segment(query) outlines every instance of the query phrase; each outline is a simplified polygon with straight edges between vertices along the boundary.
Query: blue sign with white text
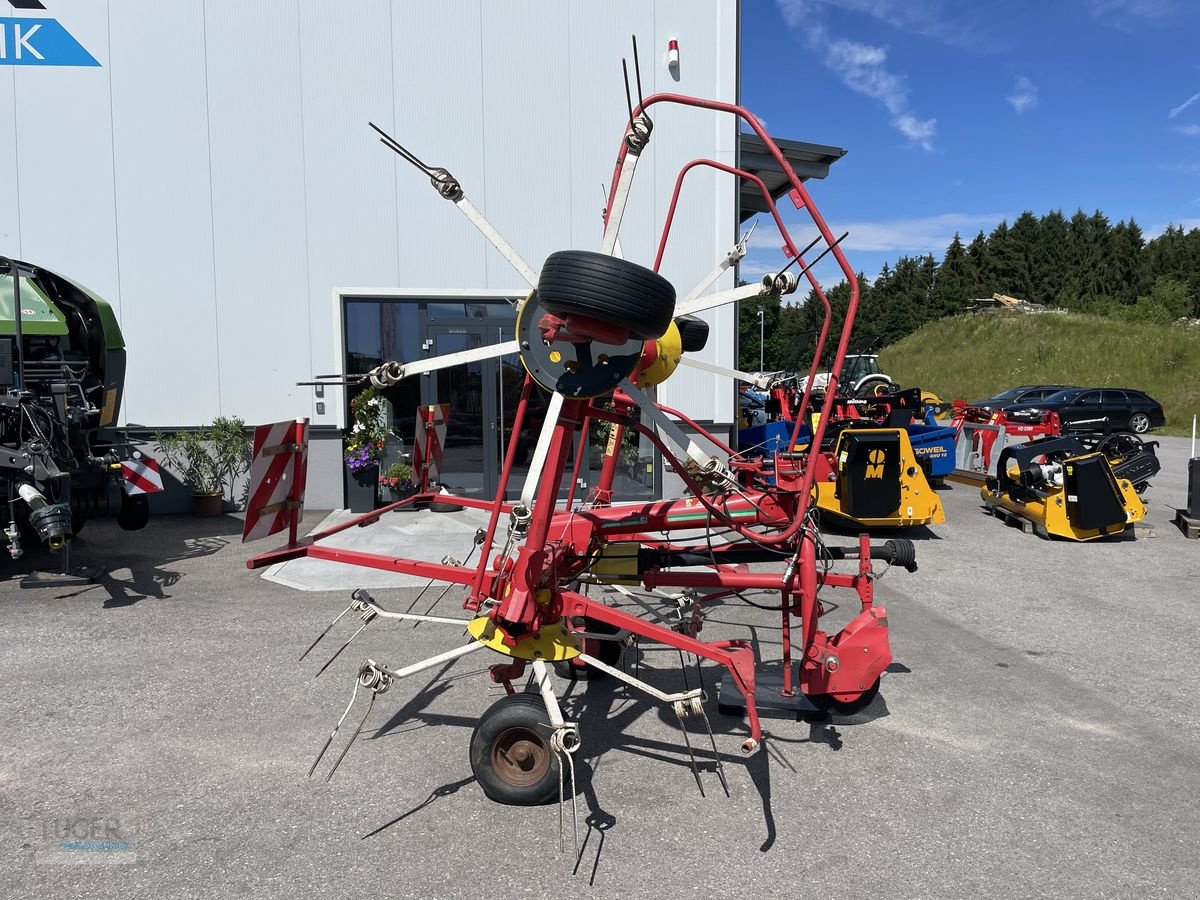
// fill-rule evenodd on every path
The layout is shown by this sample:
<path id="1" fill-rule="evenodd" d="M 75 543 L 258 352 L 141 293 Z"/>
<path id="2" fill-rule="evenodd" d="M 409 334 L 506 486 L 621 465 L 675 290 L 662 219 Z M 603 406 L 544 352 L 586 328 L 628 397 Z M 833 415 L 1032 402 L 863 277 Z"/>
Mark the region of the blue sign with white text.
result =
<path id="1" fill-rule="evenodd" d="M 57 20 L 49 18 L 0 18 L 0 65 L 21 66 L 95 67 L 101 65 Z"/>

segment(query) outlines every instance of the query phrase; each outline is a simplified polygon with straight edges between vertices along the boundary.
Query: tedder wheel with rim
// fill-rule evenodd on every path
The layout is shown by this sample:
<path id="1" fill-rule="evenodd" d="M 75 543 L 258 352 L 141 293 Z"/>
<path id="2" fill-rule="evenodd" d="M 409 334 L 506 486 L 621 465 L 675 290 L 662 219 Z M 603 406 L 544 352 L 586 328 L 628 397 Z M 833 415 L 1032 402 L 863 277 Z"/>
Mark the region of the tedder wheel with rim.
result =
<path id="1" fill-rule="evenodd" d="M 663 336 L 671 323 L 676 301 L 674 286 L 659 274 L 638 264 L 602 253 L 578 250 L 552 252 L 542 265 L 537 288 L 538 300 L 544 309 L 558 316 L 579 315 L 625 328 L 634 339 L 653 340 Z"/>
<path id="2" fill-rule="evenodd" d="M 543 699 L 539 693 L 516 693 L 503 697 L 487 709 L 477 724 L 470 743 L 470 760 L 473 773 L 486 795 L 492 800 L 509 805 L 540 805 L 557 799 L 560 785 L 559 760 L 550 745 L 552 729 Z"/>
<path id="3" fill-rule="evenodd" d="M 1149 416 L 1144 413 L 1134 413 L 1131 417 L 1128 424 L 1129 430 L 1137 434 L 1144 434 L 1149 432 L 1151 428 L 1151 422 Z"/>

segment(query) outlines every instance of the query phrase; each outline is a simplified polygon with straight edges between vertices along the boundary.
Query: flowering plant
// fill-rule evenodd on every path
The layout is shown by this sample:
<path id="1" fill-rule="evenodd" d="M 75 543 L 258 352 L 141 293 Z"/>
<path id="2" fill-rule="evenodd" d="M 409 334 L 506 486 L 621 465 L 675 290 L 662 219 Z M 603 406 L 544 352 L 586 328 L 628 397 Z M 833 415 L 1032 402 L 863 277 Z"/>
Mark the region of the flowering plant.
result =
<path id="1" fill-rule="evenodd" d="M 399 462 L 391 465 L 380 477 L 380 484 L 392 489 L 400 489 L 412 484 L 412 469 L 407 463 Z"/>
<path id="2" fill-rule="evenodd" d="M 386 417 L 384 403 L 373 387 L 368 387 L 353 398 L 350 403 L 351 425 L 345 437 L 344 462 L 352 474 L 377 465 L 383 453 L 386 430 Z"/>

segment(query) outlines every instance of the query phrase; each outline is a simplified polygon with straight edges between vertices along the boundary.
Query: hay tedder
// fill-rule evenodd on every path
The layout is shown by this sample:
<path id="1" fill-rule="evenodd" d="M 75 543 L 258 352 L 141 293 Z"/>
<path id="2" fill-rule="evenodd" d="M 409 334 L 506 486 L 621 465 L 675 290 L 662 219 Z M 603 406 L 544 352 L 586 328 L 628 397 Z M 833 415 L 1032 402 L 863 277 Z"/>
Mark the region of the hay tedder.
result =
<path id="1" fill-rule="evenodd" d="M 857 278 L 805 187 L 761 124 L 741 106 L 669 93 L 640 98 L 640 77 L 608 195 L 600 253 L 572 249 L 551 254 L 537 273 L 468 200 L 461 184 L 445 169 L 428 166 L 378 128 L 382 142 L 429 177 L 440 196 L 458 206 L 528 283 L 532 291 L 518 305 L 514 341 L 415 363 L 387 362 L 361 377 L 382 389 L 416 373 L 516 352 L 527 372 L 511 433 L 518 434 L 533 392 L 549 392 L 545 416 L 518 500 L 505 501 L 517 443 L 510 440 L 494 501 L 437 495 L 439 500 L 486 512 L 488 524 L 475 535 L 476 563 L 434 562 L 333 548 L 320 542 L 328 530 L 248 560 L 251 569 L 302 556 L 398 572 L 465 587 L 465 618 L 390 612 L 360 589 L 342 614 L 361 621 L 412 620 L 447 625 L 447 651 L 421 661 L 398 663 L 367 659 L 357 671 L 353 696 L 313 766 L 314 771 L 361 692 L 370 695 L 365 715 L 329 774 L 340 764 L 378 697 L 399 680 L 471 654 L 494 655 L 489 677 L 507 692 L 481 716 L 470 743 L 470 765 L 485 794 L 512 805 L 562 802 L 567 772 L 585 734 L 563 714 L 551 675 L 552 669 L 611 676 L 672 708 L 687 740 L 686 719 L 705 725 L 723 786 L 727 787 L 705 708 L 704 686 L 668 693 L 619 667 L 623 649 L 638 641 L 661 644 L 723 667 L 725 691 L 746 714 L 742 754 L 755 754 L 762 740 L 761 709 L 856 711 L 872 701 L 891 659 L 887 615 L 874 601 L 875 562 L 916 570 L 913 545 L 902 539 L 874 545 L 865 534 L 845 548 L 828 545 L 816 526 L 813 501 L 822 437 L 835 392 L 828 391 L 809 454 L 786 460 L 792 477 L 773 484 L 758 476 L 758 467 L 678 411 L 656 404 L 652 391 L 706 343 L 708 326 L 694 314 L 743 299 L 794 291 L 800 277 L 806 277 L 826 311 L 815 360 L 830 333 L 830 304 L 810 269 L 815 260 L 831 253 L 852 289 L 831 372 L 838 379 L 858 301 Z M 765 184 L 756 175 L 714 160 L 694 159 L 679 172 L 652 269 L 619 258 L 616 241 L 637 165 L 651 140 L 651 108 L 670 104 L 738 117 L 759 136 L 788 179 L 791 199 L 810 216 L 820 236 L 803 251 L 795 246 Z M 757 284 L 705 294 L 714 281 L 745 252 L 744 242 L 732 249 L 691 293 L 677 302 L 674 287 L 658 274 L 686 174 L 702 166 L 748 181 L 760 190 L 796 272 L 784 271 Z M 756 672 L 755 649 L 747 639 L 701 640 L 698 635 L 709 604 L 764 591 L 771 601 L 746 601 L 767 609 L 780 629 L 782 664 L 770 673 Z M 611 505 L 616 458 L 624 432 L 631 429 L 652 443 L 688 487 L 684 498 Z M 669 593 L 679 612 L 670 622 L 635 614 L 585 593 L 595 584 Z M 599 483 L 586 498 L 573 495 L 587 451 L 587 430 L 604 422 L 611 433 Z M 860 607 L 848 625 L 832 635 L 821 628 L 821 590 L 853 589 Z M 367 523 L 403 505 L 429 503 L 434 495 L 421 494 L 352 520 L 338 529 Z M 679 422 L 722 450 L 713 456 L 679 426 Z M 572 487 L 564 505 L 558 501 L 565 477 Z M 820 242 L 822 249 L 806 263 L 804 256 Z"/>

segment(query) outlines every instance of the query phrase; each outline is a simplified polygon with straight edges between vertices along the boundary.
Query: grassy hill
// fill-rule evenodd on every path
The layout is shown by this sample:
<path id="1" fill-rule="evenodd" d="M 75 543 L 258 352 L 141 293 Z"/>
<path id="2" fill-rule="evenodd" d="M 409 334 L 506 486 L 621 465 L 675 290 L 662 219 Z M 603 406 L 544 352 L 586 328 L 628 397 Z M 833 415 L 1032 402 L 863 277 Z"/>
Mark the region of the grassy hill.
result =
<path id="1" fill-rule="evenodd" d="M 1166 433 L 1190 434 L 1192 414 L 1200 412 L 1200 328 L 1128 323 L 1095 316 L 998 314 L 994 315 L 960 315 L 932 322 L 880 353 L 880 367 L 904 386 L 920 386 L 948 399 L 978 400 L 1015 385 L 1041 383 L 1125 387 L 1143 390 L 1163 405 L 1167 419 Z"/>

